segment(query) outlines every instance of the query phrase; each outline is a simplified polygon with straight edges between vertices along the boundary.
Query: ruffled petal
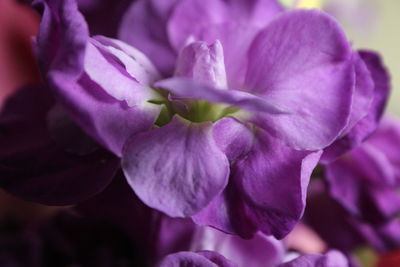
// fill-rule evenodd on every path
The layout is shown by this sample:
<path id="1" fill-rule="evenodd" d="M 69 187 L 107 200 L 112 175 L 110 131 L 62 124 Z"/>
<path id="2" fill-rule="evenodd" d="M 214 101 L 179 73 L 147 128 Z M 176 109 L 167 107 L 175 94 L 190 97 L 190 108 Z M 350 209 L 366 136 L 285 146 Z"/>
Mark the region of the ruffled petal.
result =
<path id="1" fill-rule="evenodd" d="M 233 161 L 240 157 L 245 155 L 251 150 L 253 143 L 254 136 L 250 129 L 245 125 L 233 118 L 228 117 L 222 119 L 218 121 L 214 124 L 213 133 L 214 138 L 216 142 L 219 147 L 225 154 L 230 161 Z"/>
<path id="2" fill-rule="evenodd" d="M 252 93 L 261 95 L 289 112 L 283 116 L 256 116 L 253 121 L 283 140 L 293 148 L 311 150 L 320 149 L 330 144 L 336 139 L 347 124 L 349 117 L 355 78 L 350 46 L 338 24 L 332 18 L 316 10 L 301 10 L 288 12 L 274 20 L 257 36 L 248 53 L 249 59 L 245 88 Z"/>
<path id="3" fill-rule="evenodd" d="M 329 183 L 330 193 L 332 197 L 346 208 L 350 212 L 364 219 L 375 223 L 384 221 L 400 212 L 400 197 L 392 187 L 396 183 L 394 171 L 385 154 L 368 144 L 364 144 L 363 147 L 354 150 L 349 154 L 325 166 L 325 177 Z"/>
<path id="4" fill-rule="evenodd" d="M 371 105 L 368 107 L 366 116 L 361 116 L 366 105 L 365 104 L 363 109 L 359 102 L 355 112 L 354 110 L 358 103 L 353 103 L 351 114 L 358 114 L 357 119 L 352 115 L 353 119 L 351 121 L 342 134 L 341 138 L 337 140 L 325 150 L 322 159 L 323 163 L 328 163 L 334 160 L 349 150 L 358 146 L 370 136 L 377 128 L 383 114 L 388 98 L 390 91 L 390 80 L 389 75 L 385 68 L 379 55 L 370 51 L 359 51 L 360 58 L 367 67 L 368 71 L 366 71 L 360 62 L 356 65 L 356 85 L 354 99 L 364 99 L 371 97 L 372 100 Z M 371 86 L 369 81 L 372 77 L 373 81 L 373 96 L 370 96 L 366 89 Z"/>
<path id="5" fill-rule="evenodd" d="M 296 151 L 288 147 L 279 140 L 272 137 L 266 132 L 259 130 L 256 135 L 253 147 L 245 156 L 236 160 L 231 169 L 231 182 L 220 197 L 216 198 L 208 207 L 194 217 L 195 222 L 204 225 L 208 225 L 229 233 L 237 234 L 249 238 L 258 229 L 267 234 L 282 238 L 291 230 L 300 219 L 304 211 L 306 192 L 311 173 L 319 159 L 321 152 L 306 152 Z"/>
<path id="6" fill-rule="evenodd" d="M 217 195 L 225 188 L 229 173 L 229 163 L 223 152 L 219 150 L 212 136 L 212 123 L 191 123 L 176 116 L 168 125 L 154 130 L 133 136 L 124 149 L 122 165 L 129 184 L 143 202 L 150 206 L 163 212 L 172 217 L 185 217 L 190 216 L 198 212 L 203 208 Z"/>
<path id="7" fill-rule="evenodd" d="M 143 102 L 151 98 L 152 93 L 147 84 L 158 78 L 156 71 L 142 54 L 115 40 L 100 37 L 95 40 L 89 39 L 86 23 L 77 9 L 75 1 L 67 0 L 66 1 L 46 2 L 39 1 L 45 7 L 38 39 L 39 59 L 43 64 L 42 69 L 47 73 L 47 77 L 59 100 L 64 106 L 69 115 L 91 136 L 104 146 L 117 155 L 121 155 L 122 148 L 127 138 L 136 133 L 151 128 L 158 116 L 161 107 Z"/>

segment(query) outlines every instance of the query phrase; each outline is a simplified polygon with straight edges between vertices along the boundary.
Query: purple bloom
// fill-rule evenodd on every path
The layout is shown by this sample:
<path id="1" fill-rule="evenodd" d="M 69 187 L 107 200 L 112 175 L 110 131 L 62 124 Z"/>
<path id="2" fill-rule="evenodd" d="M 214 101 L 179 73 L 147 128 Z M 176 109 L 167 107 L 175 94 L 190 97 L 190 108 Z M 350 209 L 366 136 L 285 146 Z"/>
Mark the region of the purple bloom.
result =
<path id="1" fill-rule="evenodd" d="M 121 41 L 100 36 L 89 37 L 87 26 L 74 1 L 36 1 L 43 10 L 42 22 L 37 41 L 40 66 L 59 100 L 72 118 L 90 135 L 106 148 L 122 158 L 122 167 L 128 183 L 144 203 L 173 217 L 191 217 L 199 225 L 209 225 L 227 232 L 251 238 L 258 230 L 282 239 L 303 215 L 307 187 L 311 173 L 324 149 L 369 113 L 374 94 L 373 69 L 368 69 L 364 59 L 352 50 L 341 29 L 333 19 L 319 11 L 294 11 L 284 13 L 279 4 L 271 0 L 237 1 L 139 1 L 135 2 L 125 15 L 120 31 L 121 38 L 137 48 L 134 48 Z M 168 78 L 174 71 L 176 76 Z"/>
<path id="2" fill-rule="evenodd" d="M 376 132 L 363 145 L 331 163 L 324 166 L 325 173 L 325 177 L 329 185 L 329 190 L 332 197 L 337 201 L 342 204 L 345 209 L 356 216 L 371 223 L 377 224 L 386 222 L 400 213 L 400 196 L 397 191 L 400 181 L 399 171 L 400 165 L 399 157 L 397 147 L 400 147 L 400 124 L 393 119 L 385 118 Z"/>

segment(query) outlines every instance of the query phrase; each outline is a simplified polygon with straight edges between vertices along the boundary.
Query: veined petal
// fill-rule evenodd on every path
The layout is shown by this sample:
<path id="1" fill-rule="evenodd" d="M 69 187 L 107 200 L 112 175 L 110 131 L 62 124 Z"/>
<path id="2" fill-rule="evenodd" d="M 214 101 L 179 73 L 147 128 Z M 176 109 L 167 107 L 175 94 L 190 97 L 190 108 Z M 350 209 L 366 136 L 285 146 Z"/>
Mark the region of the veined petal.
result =
<path id="1" fill-rule="evenodd" d="M 227 158 L 217 146 L 212 135 L 212 123 L 191 123 L 176 116 L 168 125 L 151 131 L 136 135 L 125 145 L 122 164 L 127 179 L 132 188 L 143 202 L 150 206 L 163 212 L 172 217 L 185 217 L 190 216 L 198 212 L 208 204 L 217 195 L 225 188 L 229 174 L 229 164 Z"/>
<path id="2" fill-rule="evenodd" d="M 360 51 L 358 62 L 356 66 L 356 85 L 354 99 L 360 99 L 365 103 L 367 98 L 371 98 L 372 101 L 368 108 L 365 104 L 353 102 L 351 114 L 352 114 L 349 124 L 344 130 L 341 137 L 325 150 L 321 160 L 325 163 L 332 162 L 349 150 L 358 146 L 370 136 L 377 128 L 386 105 L 390 91 L 390 78 L 378 54 L 368 51 Z M 373 91 L 373 95 L 370 97 L 368 88 L 372 86 Z M 365 107 L 367 114 L 363 116 Z"/>
<path id="3" fill-rule="evenodd" d="M 249 59 L 245 87 L 248 91 L 262 96 L 291 113 L 281 116 L 261 116 L 255 118 L 255 122 L 286 142 L 290 146 L 296 149 L 314 150 L 324 148 L 335 140 L 348 123 L 355 80 L 354 68 L 352 63 L 350 46 L 338 24 L 330 17 L 316 10 L 308 11 L 303 10 L 288 12 L 274 20 L 257 36 L 250 49 L 248 55 Z"/>
<path id="4" fill-rule="evenodd" d="M 244 157 L 236 159 L 231 169 L 231 179 L 229 184 L 222 195 L 214 200 L 208 207 L 194 217 L 195 222 L 204 225 L 208 225 L 229 233 L 238 234 L 243 237 L 251 237 L 258 229 L 269 235 L 273 235 L 278 238 L 283 238 L 295 225 L 300 219 L 304 211 L 306 192 L 311 173 L 319 159 L 321 152 L 312 152 L 296 151 L 287 146 L 280 140 L 274 138 L 264 131 L 259 130 L 256 134 L 252 148 Z"/>
<path id="5" fill-rule="evenodd" d="M 277 115 L 285 113 L 284 111 L 270 102 L 263 98 L 253 95 L 249 93 L 235 90 L 223 90 L 212 87 L 202 83 L 199 83 L 190 79 L 180 78 L 172 78 L 164 80 L 155 83 L 155 86 L 164 89 L 166 89 L 173 94 L 179 97 L 193 99 L 210 101 L 216 103 L 223 103 L 243 108 L 249 111 L 268 113 Z"/>

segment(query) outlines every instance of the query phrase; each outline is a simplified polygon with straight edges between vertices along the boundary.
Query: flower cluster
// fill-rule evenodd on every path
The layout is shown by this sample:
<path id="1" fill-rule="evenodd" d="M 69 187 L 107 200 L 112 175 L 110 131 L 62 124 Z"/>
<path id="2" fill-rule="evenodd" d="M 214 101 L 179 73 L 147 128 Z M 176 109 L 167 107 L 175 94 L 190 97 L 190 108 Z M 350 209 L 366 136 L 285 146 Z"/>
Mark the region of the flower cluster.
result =
<path id="1" fill-rule="evenodd" d="M 22 87 L 2 103 L 0 118 L 0 186 L 7 191 L 28 200 L 49 205 L 74 205 L 74 212 L 109 223 L 126 234 L 138 253 L 123 260 L 128 263 L 137 259 L 142 264 L 168 266 L 347 266 L 354 261 L 349 255 L 361 245 L 371 245 L 383 252 L 400 246 L 400 197 L 397 192 L 400 137 L 400 124 L 389 119 L 381 120 L 390 90 L 390 79 L 379 55 L 371 51 L 355 51 L 335 18 L 317 10 L 287 10 L 276 0 L 147 0 L 123 1 L 119 4 L 103 2 L 67 0 L 35 0 L 32 5 L 42 15 L 39 30 L 32 42 L 43 81 Z M 332 250 L 311 254 L 290 253 L 290 234 L 305 214 L 302 224 L 314 230 Z M 107 266 L 121 266 L 115 246 L 105 248 L 111 255 Z M 96 4 L 119 8 L 96 17 Z M 92 264 L 78 253 L 76 264 Z M 36 230 L 37 239 L 48 242 L 42 230 Z M 50 220 L 45 228 L 55 224 Z"/>

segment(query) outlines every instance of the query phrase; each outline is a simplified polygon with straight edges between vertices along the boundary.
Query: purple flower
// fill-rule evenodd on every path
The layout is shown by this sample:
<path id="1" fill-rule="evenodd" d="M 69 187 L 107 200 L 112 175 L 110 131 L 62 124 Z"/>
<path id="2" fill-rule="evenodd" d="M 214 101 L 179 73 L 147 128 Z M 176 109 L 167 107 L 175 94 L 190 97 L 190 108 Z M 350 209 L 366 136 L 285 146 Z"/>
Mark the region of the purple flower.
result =
<path id="1" fill-rule="evenodd" d="M 319 183 L 311 183 L 310 195 L 308 200 L 304 218 L 306 223 L 309 224 L 330 247 L 338 249 L 347 253 L 353 253 L 355 249 L 367 246 L 372 247 L 376 250 L 381 251 L 388 251 L 398 248 L 400 243 L 400 220 L 396 218 L 390 219 L 383 223 L 377 224 L 373 224 L 358 217 L 346 210 L 340 202 L 329 196 L 329 192 L 323 184 Z"/>
<path id="2" fill-rule="evenodd" d="M 397 191 L 400 184 L 399 167 L 400 160 L 397 149 L 400 145 L 400 125 L 396 120 L 385 118 L 382 122 L 377 131 L 361 146 L 345 155 L 333 162 L 324 166 L 325 173 L 325 177 L 329 185 L 330 195 L 352 214 L 362 219 L 375 224 L 384 223 L 398 215 L 400 212 L 400 196 Z"/>
<path id="3" fill-rule="evenodd" d="M 307 187 L 311 173 L 324 149 L 369 114 L 375 88 L 372 75 L 363 58 L 352 50 L 341 29 L 332 18 L 318 11 L 298 11 L 286 12 L 273 0 L 238 1 L 136 1 L 125 15 L 120 31 L 122 39 L 135 46 L 134 48 L 121 41 L 100 36 L 89 37 L 87 26 L 73 0 L 59 1 L 37 1 L 37 5 L 43 9 L 42 23 L 37 40 L 39 61 L 43 74 L 68 113 L 87 133 L 112 152 L 122 158 L 122 167 L 128 183 L 144 203 L 173 217 L 191 217 L 199 225 L 209 225 L 227 232 L 251 238 L 258 230 L 282 239 L 303 215 Z"/>

